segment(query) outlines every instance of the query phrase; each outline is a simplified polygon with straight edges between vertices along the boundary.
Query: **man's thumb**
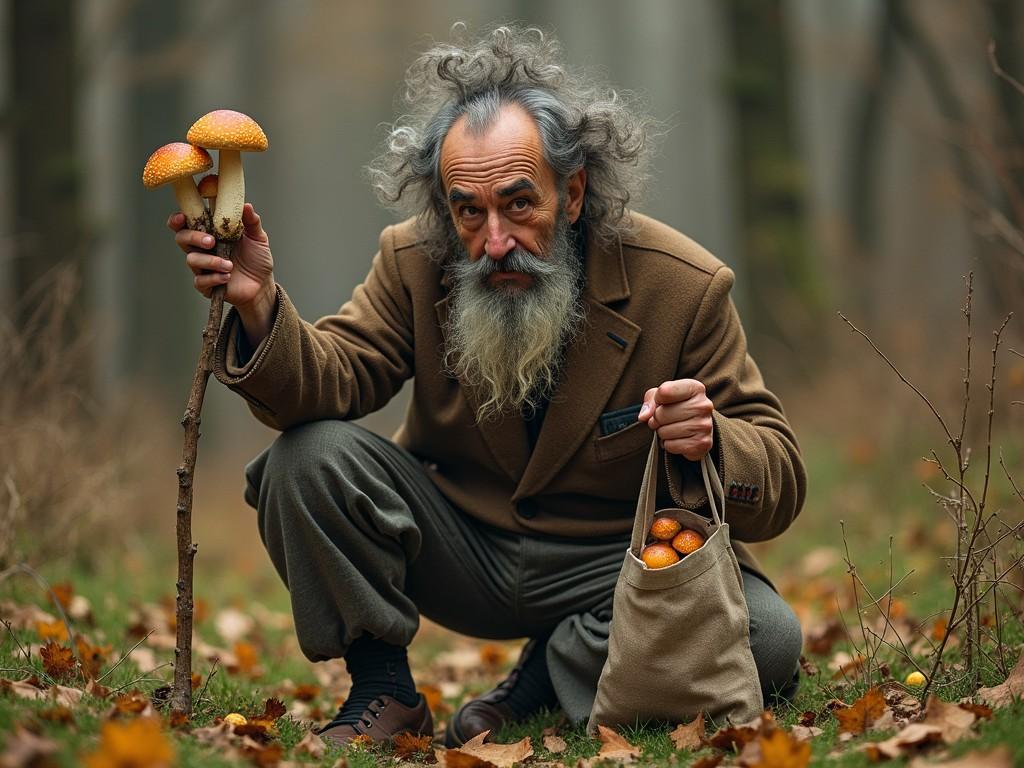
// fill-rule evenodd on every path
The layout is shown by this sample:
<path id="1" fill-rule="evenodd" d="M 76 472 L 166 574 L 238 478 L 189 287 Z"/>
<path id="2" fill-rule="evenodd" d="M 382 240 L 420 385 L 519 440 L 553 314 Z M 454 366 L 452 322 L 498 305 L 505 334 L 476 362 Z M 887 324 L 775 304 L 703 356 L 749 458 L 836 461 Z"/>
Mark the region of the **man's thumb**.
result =
<path id="1" fill-rule="evenodd" d="M 642 406 L 638 418 L 641 420 L 646 420 L 653 414 L 654 404 L 654 398 L 658 388 L 651 388 L 646 391 L 644 397 Z"/>
<path id="2" fill-rule="evenodd" d="M 263 243 L 269 242 L 269 239 L 262 227 L 260 216 L 256 213 L 253 207 L 250 203 L 246 203 L 243 208 L 242 216 L 242 220 L 245 236 L 252 240 Z"/>

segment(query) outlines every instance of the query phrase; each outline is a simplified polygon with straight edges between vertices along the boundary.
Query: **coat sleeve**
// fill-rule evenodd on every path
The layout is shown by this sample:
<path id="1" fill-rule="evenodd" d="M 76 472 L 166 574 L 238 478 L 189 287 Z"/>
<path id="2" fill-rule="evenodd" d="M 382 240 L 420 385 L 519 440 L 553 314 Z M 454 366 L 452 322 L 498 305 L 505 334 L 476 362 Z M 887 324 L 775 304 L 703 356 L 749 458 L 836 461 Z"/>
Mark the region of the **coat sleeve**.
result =
<path id="1" fill-rule="evenodd" d="M 283 289 L 278 285 L 277 303 L 271 332 L 243 364 L 239 359 L 236 340 L 237 311 L 232 307 L 220 332 L 213 371 L 220 381 L 246 399 L 254 415 L 265 424 L 280 431 L 305 422 L 322 419 L 355 419 L 383 407 L 413 373 L 413 324 L 411 299 L 403 284 L 389 226 L 381 235 L 380 246 L 367 277 L 338 312 L 311 324 L 301 319 Z"/>
<path id="2" fill-rule="evenodd" d="M 701 380 L 715 408 L 712 456 L 717 464 L 726 495 L 726 518 L 734 539 L 744 541 L 768 540 L 784 531 L 800 511 L 806 494 L 806 475 L 798 444 L 777 397 L 765 387 L 761 374 L 747 350 L 746 338 L 730 293 L 735 274 L 726 267 L 719 268 L 712 277 L 683 346 L 679 369 L 679 377 Z M 707 505 L 698 465 L 679 456 L 672 456 L 667 470 L 688 507 Z"/>

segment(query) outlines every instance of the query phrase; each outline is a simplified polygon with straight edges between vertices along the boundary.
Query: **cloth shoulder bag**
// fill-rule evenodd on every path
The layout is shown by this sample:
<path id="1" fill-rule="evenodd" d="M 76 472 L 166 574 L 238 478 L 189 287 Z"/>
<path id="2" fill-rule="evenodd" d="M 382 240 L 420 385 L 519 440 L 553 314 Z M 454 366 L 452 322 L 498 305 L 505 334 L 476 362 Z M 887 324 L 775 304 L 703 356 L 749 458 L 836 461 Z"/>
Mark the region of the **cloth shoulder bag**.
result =
<path id="1" fill-rule="evenodd" d="M 600 726 L 632 726 L 651 721 L 688 722 L 701 712 L 715 722 L 747 723 L 763 711 L 761 689 L 749 642 L 749 619 L 738 562 L 730 542 L 721 481 L 709 455 L 702 458 L 701 467 L 712 519 L 681 508 L 655 510 L 660 444 L 655 434 L 643 478 L 631 540 L 614 592 L 608 656 L 600 677 L 587 730 L 594 732 Z M 702 547 L 668 567 L 650 570 L 640 558 L 655 516 L 671 517 L 706 538 Z M 670 489 L 676 502 L 680 503 L 674 488 Z"/>

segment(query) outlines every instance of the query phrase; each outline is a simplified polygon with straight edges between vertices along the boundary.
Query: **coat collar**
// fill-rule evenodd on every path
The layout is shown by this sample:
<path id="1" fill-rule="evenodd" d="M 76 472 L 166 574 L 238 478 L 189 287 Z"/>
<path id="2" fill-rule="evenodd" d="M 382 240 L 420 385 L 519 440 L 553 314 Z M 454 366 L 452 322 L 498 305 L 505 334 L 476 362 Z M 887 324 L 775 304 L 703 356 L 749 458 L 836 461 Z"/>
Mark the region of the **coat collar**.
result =
<path id="1" fill-rule="evenodd" d="M 630 292 L 620 240 L 603 246 L 588 238 L 584 259 L 586 282 L 583 297 L 587 307 L 586 320 L 578 338 L 567 352 L 562 380 L 551 400 L 534 450 L 530 453 L 524 420 L 517 416 L 481 422 L 478 427 L 497 464 L 516 485 L 513 502 L 539 492 L 552 480 L 587 438 L 620 378 L 641 334 L 640 327 L 606 305 L 629 298 Z M 449 296 L 435 303 L 438 322 L 444 336 L 449 316 Z M 473 388 L 461 384 L 467 403 L 474 411 L 479 401 Z M 448 285 L 447 274 L 441 283 Z"/>

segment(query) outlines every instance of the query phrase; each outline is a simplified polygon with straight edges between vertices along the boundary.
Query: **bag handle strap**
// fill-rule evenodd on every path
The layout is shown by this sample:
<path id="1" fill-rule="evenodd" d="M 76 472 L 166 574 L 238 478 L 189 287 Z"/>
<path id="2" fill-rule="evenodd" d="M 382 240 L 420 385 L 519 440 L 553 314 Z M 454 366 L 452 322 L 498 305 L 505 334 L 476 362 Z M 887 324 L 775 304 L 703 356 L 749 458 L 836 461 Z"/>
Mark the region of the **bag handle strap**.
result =
<path id="1" fill-rule="evenodd" d="M 659 464 L 660 442 L 656 433 L 653 437 L 641 486 L 631 542 L 631 549 L 636 555 L 642 550 L 655 514 L 657 483 L 657 469 Z M 709 453 L 701 459 L 701 472 L 713 521 L 720 526 L 725 523 L 725 504 L 724 491 L 716 468 Z M 672 478 L 667 474 L 670 484 Z"/>

